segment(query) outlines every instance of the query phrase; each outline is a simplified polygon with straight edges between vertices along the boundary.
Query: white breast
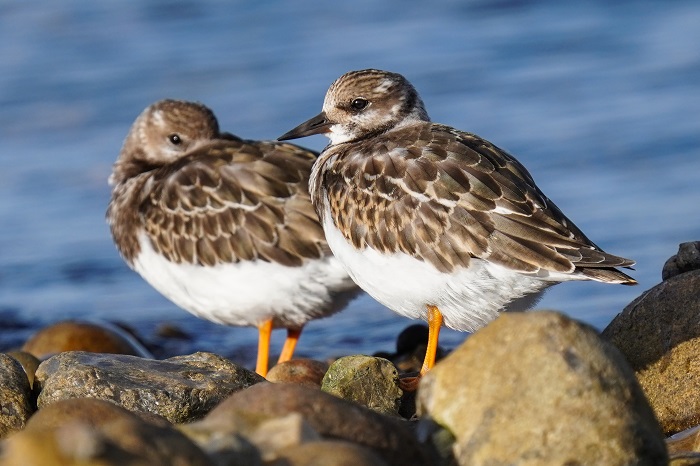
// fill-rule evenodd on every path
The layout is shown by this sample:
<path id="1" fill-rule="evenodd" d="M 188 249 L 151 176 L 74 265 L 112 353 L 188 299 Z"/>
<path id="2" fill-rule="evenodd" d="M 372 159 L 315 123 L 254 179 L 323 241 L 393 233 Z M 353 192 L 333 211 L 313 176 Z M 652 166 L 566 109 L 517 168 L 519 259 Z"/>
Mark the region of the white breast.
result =
<path id="1" fill-rule="evenodd" d="M 355 249 L 343 236 L 331 220 L 330 212 L 327 207 L 323 225 L 328 243 L 334 254 L 346 267 L 350 275 L 360 287 L 382 304 L 401 315 L 413 319 L 427 319 L 426 305 L 436 305 L 442 312 L 446 326 L 461 331 L 474 331 L 495 318 L 502 310 L 524 310 L 536 303 L 545 288 L 557 282 L 522 274 L 480 259 L 474 259 L 468 268 L 459 268 L 450 273 L 440 272 L 430 264 L 402 253 L 384 254 L 368 247 L 362 250 Z"/>
<path id="2" fill-rule="evenodd" d="M 288 327 L 300 326 L 312 319 L 328 315 L 339 310 L 343 303 L 336 299 L 336 294 L 354 288 L 353 284 L 341 264 L 332 256 L 310 261 L 299 267 L 288 267 L 264 261 L 250 261 L 212 266 L 173 263 L 154 251 L 145 233 L 139 236 L 141 251 L 134 261 L 133 268 L 153 287 L 177 305 L 198 316 L 222 324 L 244 326 L 254 326 L 267 319 L 273 318 L 275 326 Z"/>

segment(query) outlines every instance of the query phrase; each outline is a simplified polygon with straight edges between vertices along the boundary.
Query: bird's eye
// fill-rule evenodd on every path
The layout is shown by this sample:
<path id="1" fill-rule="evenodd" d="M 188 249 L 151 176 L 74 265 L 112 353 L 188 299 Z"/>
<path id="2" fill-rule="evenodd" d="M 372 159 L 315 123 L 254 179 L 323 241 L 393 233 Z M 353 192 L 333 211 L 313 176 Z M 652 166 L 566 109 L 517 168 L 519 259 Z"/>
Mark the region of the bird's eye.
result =
<path id="1" fill-rule="evenodd" d="M 362 98 L 356 98 L 351 102 L 351 106 L 353 110 L 359 111 L 363 110 L 367 107 L 369 103 L 366 99 Z"/>
<path id="2" fill-rule="evenodd" d="M 177 134 L 172 134 L 168 136 L 168 140 L 174 145 L 179 145 L 183 142 L 182 141 L 181 137 Z"/>

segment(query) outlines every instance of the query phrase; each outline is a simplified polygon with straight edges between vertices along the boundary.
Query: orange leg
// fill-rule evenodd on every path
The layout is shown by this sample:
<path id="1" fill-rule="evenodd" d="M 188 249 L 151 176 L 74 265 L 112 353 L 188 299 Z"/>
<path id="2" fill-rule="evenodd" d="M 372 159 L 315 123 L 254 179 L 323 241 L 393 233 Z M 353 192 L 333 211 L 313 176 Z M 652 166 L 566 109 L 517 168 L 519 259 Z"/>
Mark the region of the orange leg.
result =
<path id="1" fill-rule="evenodd" d="M 421 375 L 425 374 L 428 370 L 432 369 L 435 363 L 438 344 L 439 335 L 443 322 L 443 316 L 437 307 L 432 305 L 428 305 L 428 319 L 429 331 L 428 342 L 424 362 L 420 373 Z"/>
<path id="2" fill-rule="evenodd" d="M 301 333 L 303 328 L 297 329 L 287 329 L 287 337 L 285 341 L 284 345 L 278 360 L 278 364 L 292 359 L 295 349 Z"/>
<path id="3" fill-rule="evenodd" d="M 260 375 L 264 377 L 266 376 L 268 370 L 269 360 L 270 340 L 272 329 L 272 319 L 265 321 L 258 326 L 259 336 L 257 357 L 256 372 Z"/>
<path id="4" fill-rule="evenodd" d="M 431 369 L 435 364 L 436 355 L 438 346 L 439 335 L 443 321 L 443 316 L 437 307 L 433 305 L 427 305 L 428 313 L 428 317 L 429 335 L 425 358 L 420 373 L 417 377 L 409 377 L 401 378 L 399 382 L 400 387 L 403 391 L 410 392 L 415 391 L 418 387 L 421 376 Z"/>

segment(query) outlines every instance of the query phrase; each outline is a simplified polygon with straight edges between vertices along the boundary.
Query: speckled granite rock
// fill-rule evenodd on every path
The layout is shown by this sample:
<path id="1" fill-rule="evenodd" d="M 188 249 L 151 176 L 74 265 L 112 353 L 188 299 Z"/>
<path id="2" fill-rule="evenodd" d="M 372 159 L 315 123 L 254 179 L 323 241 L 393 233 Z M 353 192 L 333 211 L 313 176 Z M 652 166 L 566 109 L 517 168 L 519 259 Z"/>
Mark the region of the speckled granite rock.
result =
<path id="1" fill-rule="evenodd" d="M 472 466 L 496 464 L 539 465 L 545 464 L 658 465 L 668 461 L 664 440 L 653 414 L 631 370 L 617 350 L 600 339 L 592 328 L 553 312 L 506 313 L 473 335 L 462 345 L 424 376 L 419 387 L 419 412 L 451 431 L 455 438 L 453 450 L 459 464 Z"/>
<path id="2" fill-rule="evenodd" d="M 361 404 L 379 413 L 398 416 L 401 398 L 403 393 L 398 384 L 399 382 L 398 371 L 394 365 L 386 359 L 360 355 L 341 357 L 330 366 L 323 379 L 321 389 L 326 392 L 344 399 Z"/>
<path id="3" fill-rule="evenodd" d="M 31 400 L 31 390 L 27 376 L 21 364 L 14 358 L 4 353 L 0 353 L 0 438 L 4 438 L 9 434 L 23 428 L 33 411 Z"/>
<path id="4" fill-rule="evenodd" d="M 81 352 L 65 352 L 52 357 L 40 365 L 36 373 L 35 390 L 39 390 L 38 403 L 39 408 L 63 399 L 81 397 L 90 397 L 112 401 L 130 410 L 155 413 L 173 422 L 188 422 L 201 418 L 218 403 L 232 393 L 264 380 L 260 376 L 221 357 L 210 353 L 197 353 L 159 361 L 132 356 Z"/>
<path id="5" fill-rule="evenodd" d="M 700 423 L 700 357 L 700 289 L 700 270 L 694 270 L 670 278 L 644 293 L 625 308 L 601 334 L 621 350 L 632 367 L 666 434 L 678 432 Z"/>

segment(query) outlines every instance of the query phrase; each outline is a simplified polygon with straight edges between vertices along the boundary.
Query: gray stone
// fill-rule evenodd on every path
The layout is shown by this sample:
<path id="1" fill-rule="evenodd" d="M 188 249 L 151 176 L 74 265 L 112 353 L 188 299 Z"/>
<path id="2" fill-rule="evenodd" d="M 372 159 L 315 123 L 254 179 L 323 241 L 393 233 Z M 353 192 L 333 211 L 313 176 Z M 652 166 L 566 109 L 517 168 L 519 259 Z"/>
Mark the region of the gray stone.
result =
<path id="1" fill-rule="evenodd" d="M 680 243 L 678 253 L 667 260 L 663 267 L 662 274 L 662 280 L 666 280 L 680 274 L 694 270 L 700 269 L 700 241 L 693 242 Z"/>
<path id="2" fill-rule="evenodd" d="M 340 358 L 331 364 L 322 381 L 321 389 L 326 392 L 338 397 L 361 404 L 379 413 L 398 416 L 401 398 L 403 393 L 399 386 L 398 370 L 390 361 L 381 358 L 359 355 L 353 355 Z"/>
<path id="3" fill-rule="evenodd" d="M 671 278 L 648 290 L 626 307 L 601 334 L 621 350 L 632 367 L 666 434 L 672 434 L 700 424 L 700 399 L 697 395 L 700 388 L 700 318 L 700 270 L 694 270 Z"/>
<path id="4" fill-rule="evenodd" d="M 664 440 L 653 414 L 631 370 L 618 350 L 600 339 L 594 329 L 553 312 L 506 313 L 476 333 L 423 377 L 419 387 L 419 412 L 449 430 L 455 437 L 453 449 L 458 464 L 472 466 L 498 464 L 538 465 L 547 464 L 661 465 L 668 461 Z"/>
<path id="5" fill-rule="evenodd" d="M 81 352 L 65 352 L 52 357 L 40 365 L 36 373 L 35 388 L 39 390 L 38 404 L 40 408 L 62 399 L 81 397 L 90 397 L 114 402 L 130 410 L 157 414 L 175 423 L 192 421 L 201 418 L 218 403 L 232 393 L 264 380 L 263 378 L 219 356 L 209 353 L 196 353 L 191 355 L 175 357 L 160 361 L 132 356 Z"/>
<path id="6" fill-rule="evenodd" d="M 0 438 L 4 438 L 9 434 L 23 428 L 33 411 L 31 400 L 31 388 L 26 374 L 20 363 L 12 357 L 4 353 L 0 353 Z"/>

